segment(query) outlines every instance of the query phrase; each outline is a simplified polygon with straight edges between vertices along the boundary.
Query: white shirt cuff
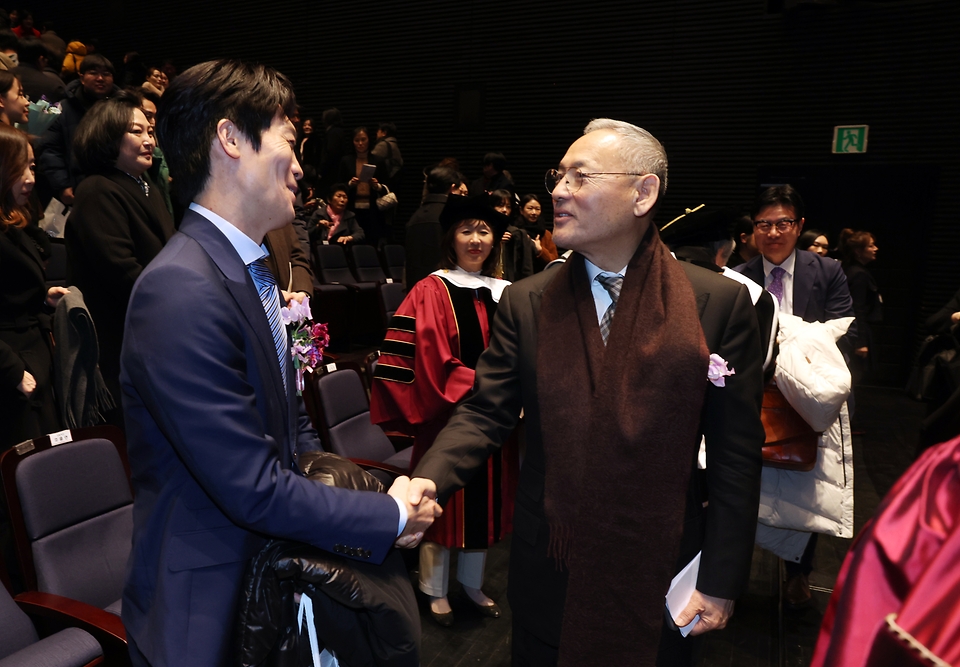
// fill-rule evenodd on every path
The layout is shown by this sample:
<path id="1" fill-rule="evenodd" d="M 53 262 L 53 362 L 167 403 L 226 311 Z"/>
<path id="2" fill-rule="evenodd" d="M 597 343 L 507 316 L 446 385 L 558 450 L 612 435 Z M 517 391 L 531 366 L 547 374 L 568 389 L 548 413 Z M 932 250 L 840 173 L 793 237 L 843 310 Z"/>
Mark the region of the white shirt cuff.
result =
<path id="1" fill-rule="evenodd" d="M 399 511 L 399 520 L 397 534 L 398 538 L 401 535 L 406 525 L 408 516 L 407 511 L 403 503 L 400 499 L 393 496 L 389 496 L 394 499 L 397 504 Z"/>

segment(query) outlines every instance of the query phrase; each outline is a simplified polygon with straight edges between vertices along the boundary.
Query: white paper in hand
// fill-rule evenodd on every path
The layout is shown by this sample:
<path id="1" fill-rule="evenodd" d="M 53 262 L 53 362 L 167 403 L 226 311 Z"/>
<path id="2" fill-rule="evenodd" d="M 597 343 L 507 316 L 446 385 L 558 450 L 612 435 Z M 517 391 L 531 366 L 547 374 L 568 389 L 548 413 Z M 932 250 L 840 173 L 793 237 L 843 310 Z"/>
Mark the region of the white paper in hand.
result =
<path id="1" fill-rule="evenodd" d="M 700 560 L 702 551 L 698 553 L 673 579 L 666 595 L 666 606 L 671 616 L 674 620 L 686 607 L 695 591 L 698 578 Z M 678 628 L 685 638 L 693 629 L 700 618 L 699 613 L 688 625 Z"/>

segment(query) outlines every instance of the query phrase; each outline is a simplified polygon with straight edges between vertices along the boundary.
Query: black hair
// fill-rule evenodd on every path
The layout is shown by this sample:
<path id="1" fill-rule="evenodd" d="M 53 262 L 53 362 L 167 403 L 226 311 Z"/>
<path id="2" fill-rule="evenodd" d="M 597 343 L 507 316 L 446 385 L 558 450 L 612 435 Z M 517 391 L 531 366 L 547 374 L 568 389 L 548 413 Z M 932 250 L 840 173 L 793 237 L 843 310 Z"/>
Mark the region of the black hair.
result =
<path id="1" fill-rule="evenodd" d="M 322 115 L 322 123 L 326 126 L 330 127 L 334 126 L 338 126 L 342 124 L 342 119 L 340 111 L 336 108 L 332 108 L 324 111 Z"/>
<path id="2" fill-rule="evenodd" d="M 826 237 L 826 234 L 820 230 L 811 228 L 809 229 L 804 229 L 797 241 L 796 247 L 800 249 L 805 250 L 811 246 L 815 242 L 818 237 L 822 236 Z"/>
<path id="3" fill-rule="evenodd" d="M 753 221 L 751 216 L 747 215 L 741 215 L 733 224 L 732 234 L 739 245 L 740 241 L 740 235 L 745 234 L 750 235 L 754 233 Z"/>
<path id="4" fill-rule="evenodd" d="M 0 95 L 6 95 L 8 91 L 12 88 L 14 81 L 20 78 L 8 70 L 0 70 Z"/>
<path id="5" fill-rule="evenodd" d="M 268 66 L 232 60 L 219 60 L 205 62 L 190 68 L 175 78 L 162 96 L 157 119 L 158 140 L 163 146 L 177 196 L 184 204 L 191 202 L 205 187 L 210 175 L 210 152 L 220 119 L 230 119 L 250 142 L 256 151 L 260 151 L 262 133 L 269 127 L 278 113 L 288 116 L 293 113 L 296 103 L 291 82 L 282 74 Z"/>
<path id="6" fill-rule="evenodd" d="M 93 69 L 103 69 L 107 71 L 112 75 L 115 75 L 115 68 L 109 59 L 98 53 L 93 53 L 84 57 L 78 69 L 78 73 L 81 75 Z"/>
<path id="7" fill-rule="evenodd" d="M 371 134 L 366 126 L 359 126 L 354 128 L 351 134 L 351 139 L 355 138 L 362 131 L 367 137 L 369 141 Z"/>
<path id="8" fill-rule="evenodd" d="M 460 183 L 460 175 L 454 170 L 448 167 L 435 167 L 428 172 L 426 182 L 427 192 L 431 194 L 448 194 L 451 188 Z"/>
<path id="9" fill-rule="evenodd" d="M 122 140 L 128 129 L 135 110 L 140 108 L 142 97 L 129 91 L 122 91 L 113 97 L 94 104 L 85 114 L 77 128 L 73 143 L 73 153 L 79 167 L 84 174 L 109 173 L 115 166 Z"/>
<path id="10" fill-rule="evenodd" d="M 52 60 L 52 53 L 45 43 L 38 39 L 34 38 L 22 39 L 17 50 L 19 59 L 22 64 L 28 64 L 35 67 L 38 59 L 42 56 Z"/>
<path id="11" fill-rule="evenodd" d="M 754 220 L 762 210 L 769 207 L 779 205 L 785 208 L 788 207 L 792 208 L 797 219 L 798 220 L 805 218 L 803 201 L 799 194 L 790 184 L 785 185 L 773 186 L 766 189 L 758 196 L 751 210 L 751 216 Z"/>
<path id="12" fill-rule="evenodd" d="M 507 163 L 505 156 L 501 153 L 495 152 L 490 152 L 485 155 L 483 159 L 482 166 L 492 165 L 497 172 L 501 172 L 506 169 Z"/>
<path id="13" fill-rule="evenodd" d="M 327 195 L 328 195 L 328 200 L 332 198 L 334 194 L 341 191 L 349 195 L 349 187 L 344 183 L 334 183 L 329 187 Z"/>
<path id="14" fill-rule="evenodd" d="M 378 130 L 383 132 L 387 137 L 396 137 L 396 125 L 392 122 L 380 122 L 378 128 Z"/>
<path id="15" fill-rule="evenodd" d="M 490 206 L 495 208 L 498 205 L 505 203 L 509 204 L 511 209 L 510 214 L 512 215 L 516 206 L 515 197 L 510 191 L 503 189 L 497 189 L 490 193 Z"/>
<path id="16" fill-rule="evenodd" d="M 162 98 L 161 96 L 149 89 L 139 87 L 130 92 L 134 92 L 143 99 L 151 101 L 158 109 Z"/>
<path id="17" fill-rule="evenodd" d="M 15 50 L 15 51 L 19 49 L 19 39 L 17 35 L 10 30 L 0 30 L 0 51 Z"/>
<path id="18" fill-rule="evenodd" d="M 454 238 L 460 226 L 465 222 L 471 221 L 468 219 L 452 225 L 443 235 L 441 241 L 441 257 L 438 268 L 442 269 L 453 270 L 457 268 L 458 264 L 454 243 Z M 482 265 L 480 274 L 499 278 L 499 268 L 502 245 L 498 236 L 489 223 L 483 222 L 493 231 L 494 241 L 490 254 Z"/>

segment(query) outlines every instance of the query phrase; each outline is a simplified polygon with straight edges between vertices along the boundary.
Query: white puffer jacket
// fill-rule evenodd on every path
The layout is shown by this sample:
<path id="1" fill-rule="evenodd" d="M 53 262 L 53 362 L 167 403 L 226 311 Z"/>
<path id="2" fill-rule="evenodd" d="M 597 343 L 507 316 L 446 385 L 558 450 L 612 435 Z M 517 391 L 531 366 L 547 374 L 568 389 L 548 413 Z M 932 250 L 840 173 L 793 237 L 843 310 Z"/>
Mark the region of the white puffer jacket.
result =
<path id="1" fill-rule="evenodd" d="M 835 342 L 848 330 L 854 318 L 848 317 L 821 323 L 808 323 L 795 316 L 780 314 L 779 353 L 775 375 L 777 385 L 788 401 L 815 431 L 821 431 L 816 465 L 811 472 L 799 472 L 763 467 L 757 543 L 786 560 L 798 562 L 812 531 L 847 538 L 853 537 L 853 450 L 846 402 L 852 387 L 851 375 Z"/>

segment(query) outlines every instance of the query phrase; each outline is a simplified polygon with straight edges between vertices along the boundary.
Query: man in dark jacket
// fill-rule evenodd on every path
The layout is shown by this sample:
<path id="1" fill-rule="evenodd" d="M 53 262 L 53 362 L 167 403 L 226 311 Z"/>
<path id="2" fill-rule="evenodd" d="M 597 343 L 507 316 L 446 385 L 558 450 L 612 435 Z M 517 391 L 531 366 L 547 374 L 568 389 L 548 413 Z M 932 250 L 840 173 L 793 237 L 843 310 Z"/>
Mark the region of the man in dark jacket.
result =
<path id="1" fill-rule="evenodd" d="M 61 79 L 50 67 L 51 61 L 56 60 L 45 43 L 37 39 L 23 39 L 19 45 L 18 54 L 20 65 L 14 69 L 13 73 L 21 79 L 23 90 L 34 103 L 44 97 L 51 104 L 55 104 L 65 97 L 66 93 L 65 87 Z"/>
<path id="2" fill-rule="evenodd" d="M 80 83 L 67 89 L 67 96 L 61 103 L 61 114 L 48 128 L 41 137 L 37 149 L 37 167 L 45 178 L 51 193 L 66 205 L 72 205 L 74 200 L 74 190 L 83 175 L 76 164 L 72 154 L 72 141 L 78 125 L 88 109 L 95 103 L 112 95 L 117 90 L 113 82 L 115 71 L 111 61 L 98 54 L 92 54 L 85 57 L 79 68 Z"/>
<path id="3" fill-rule="evenodd" d="M 439 219 L 449 194 L 455 193 L 462 179 L 456 171 L 447 167 L 435 167 L 427 174 L 426 183 L 427 193 L 420 207 L 409 219 L 406 230 L 404 287 L 408 290 L 420 280 L 439 268 L 442 232 Z"/>

